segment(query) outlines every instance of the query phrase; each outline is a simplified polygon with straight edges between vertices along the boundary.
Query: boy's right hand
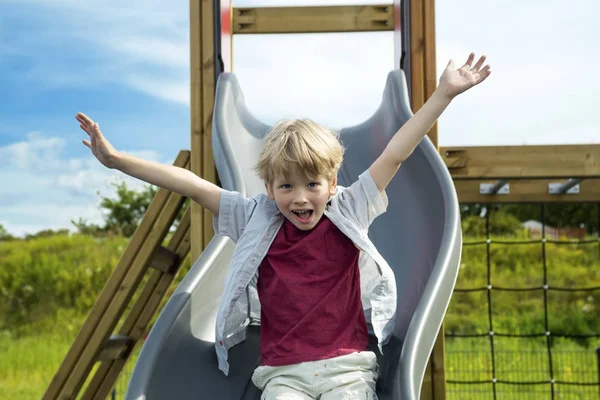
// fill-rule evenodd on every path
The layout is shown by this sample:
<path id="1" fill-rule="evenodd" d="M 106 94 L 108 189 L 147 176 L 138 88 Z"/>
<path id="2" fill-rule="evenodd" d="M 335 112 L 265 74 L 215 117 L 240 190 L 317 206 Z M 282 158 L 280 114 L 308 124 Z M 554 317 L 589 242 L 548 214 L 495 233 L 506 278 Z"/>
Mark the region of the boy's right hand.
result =
<path id="1" fill-rule="evenodd" d="M 82 140 L 83 144 L 90 148 L 94 156 L 105 166 L 109 168 L 115 168 L 115 160 L 118 152 L 102 134 L 99 127 L 98 123 L 96 123 L 83 113 L 79 112 L 75 117 L 80 124 L 81 129 L 85 131 L 89 136 L 90 140 Z"/>

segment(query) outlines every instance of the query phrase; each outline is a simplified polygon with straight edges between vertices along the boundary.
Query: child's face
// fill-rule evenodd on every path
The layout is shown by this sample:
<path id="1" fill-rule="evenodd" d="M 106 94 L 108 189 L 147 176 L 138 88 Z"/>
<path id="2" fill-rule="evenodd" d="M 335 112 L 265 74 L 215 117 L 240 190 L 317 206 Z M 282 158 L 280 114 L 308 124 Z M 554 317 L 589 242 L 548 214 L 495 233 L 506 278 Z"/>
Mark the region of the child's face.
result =
<path id="1" fill-rule="evenodd" d="M 270 199 L 275 201 L 281 213 L 298 228 L 302 230 L 310 230 L 318 223 L 324 213 L 325 207 L 330 197 L 335 194 L 336 178 L 331 182 L 324 178 L 312 179 L 307 179 L 297 171 L 294 171 L 287 180 L 283 177 L 278 177 L 273 181 L 272 185 L 265 185 Z"/>

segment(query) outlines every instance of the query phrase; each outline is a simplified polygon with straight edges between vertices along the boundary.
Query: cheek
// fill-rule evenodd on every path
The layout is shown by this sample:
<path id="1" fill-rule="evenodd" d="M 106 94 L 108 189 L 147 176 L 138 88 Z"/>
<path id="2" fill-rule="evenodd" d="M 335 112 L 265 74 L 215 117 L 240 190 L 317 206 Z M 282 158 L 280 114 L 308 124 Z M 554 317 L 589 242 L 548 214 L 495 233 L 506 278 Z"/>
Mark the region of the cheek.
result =
<path id="1" fill-rule="evenodd" d="M 275 197 L 275 201 L 278 206 L 284 206 L 289 203 L 289 195 L 281 193 L 278 193 Z"/>

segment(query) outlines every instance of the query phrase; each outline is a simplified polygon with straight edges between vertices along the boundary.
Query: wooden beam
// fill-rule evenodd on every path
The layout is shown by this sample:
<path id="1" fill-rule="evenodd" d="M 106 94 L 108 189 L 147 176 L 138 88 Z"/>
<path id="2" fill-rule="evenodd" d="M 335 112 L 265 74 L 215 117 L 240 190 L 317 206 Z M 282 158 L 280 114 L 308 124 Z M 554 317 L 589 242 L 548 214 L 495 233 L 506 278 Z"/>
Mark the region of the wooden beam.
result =
<path id="1" fill-rule="evenodd" d="M 352 6 L 328 6 L 237 8 L 233 8 L 233 34 L 269 34 L 302 33 L 349 32 L 384 31 L 394 31 L 394 15 L 393 4 Z"/>
<path id="2" fill-rule="evenodd" d="M 212 153 L 211 136 L 215 89 L 215 70 L 214 5 L 212 1 L 190 0 L 190 37 L 191 101 L 190 105 L 191 117 L 191 171 L 201 177 L 211 182 L 216 183 L 216 175 Z M 191 255 L 193 260 L 197 259 L 213 235 L 212 226 L 212 214 L 207 210 L 202 209 L 197 203 L 191 202 L 191 240 L 192 246 Z"/>
<path id="3" fill-rule="evenodd" d="M 210 0 L 203 0 L 201 3 L 202 27 L 201 35 L 202 43 L 201 47 L 202 85 L 202 102 L 200 106 L 202 113 L 202 153 L 195 156 L 200 156 L 202 165 L 202 172 L 200 176 L 209 182 L 216 183 L 217 179 L 216 169 L 213 158 L 212 145 L 212 126 L 213 112 L 215 101 L 216 80 L 215 60 L 216 62 L 215 45 L 214 1 Z M 206 247 L 214 235 L 213 228 L 213 215 L 209 210 L 203 209 L 202 234 L 202 251 Z M 192 161 L 195 155 L 192 152 Z M 200 253 L 196 254 L 199 258 Z"/>
<path id="4" fill-rule="evenodd" d="M 169 273 L 179 261 L 177 254 L 162 246 L 161 246 L 156 249 L 151 261 L 150 266 L 161 271 L 165 273 Z"/>
<path id="5" fill-rule="evenodd" d="M 177 263 L 171 270 L 165 273 L 159 270 L 152 271 L 141 293 L 119 330 L 119 335 L 131 339 L 134 344 L 141 341 L 149 325 L 170 285 L 183 263 L 190 250 L 189 232 L 190 224 L 190 212 L 188 208 L 165 249 L 176 255 Z M 107 399 L 120 374 L 131 355 L 131 351 L 120 353 L 121 357 L 102 362 L 97 369 L 92 380 L 87 386 L 81 400 Z"/>
<path id="6" fill-rule="evenodd" d="M 190 0 L 190 68 L 191 72 L 190 77 L 191 91 L 190 96 L 191 138 L 191 158 L 190 171 L 200 176 L 202 175 L 202 163 L 201 159 L 203 142 L 202 137 L 203 130 L 202 115 L 202 48 L 201 27 L 202 25 L 201 0 Z M 191 220 L 191 237 L 192 247 L 191 251 L 193 260 L 197 259 L 204 248 L 203 243 L 203 214 L 202 209 L 197 203 L 193 202 L 190 204 Z"/>
<path id="7" fill-rule="evenodd" d="M 509 189 L 509 194 L 484 195 L 480 193 L 480 183 L 495 183 L 493 181 L 464 180 L 460 179 L 454 181 L 458 197 L 459 203 L 535 203 L 539 202 L 550 203 L 563 203 L 570 202 L 574 203 L 585 202 L 600 202 L 600 179 L 584 179 L 579 184 L 579 194 L 549 194 L 548 187 L 549 183 L 565 183 L 566 179 L 550 179 L 522 180 L 508 181 Z"/>
<path id="8" fill-rule="evenodd" d="M 437 87 L 436 59 L 435 16 L 435 11 L 434 0 L 427 0 L 423 2 L 423 35 L 424 47 L 423 51 L 424 63 L 424 86 L 425 98 L 429 99 Z M 438 123 L 436 121 L 428 133 L 428 136 L 437 147 L 438 145 Z"/>
<path id="9" fill-rule="evenodd" d="M 410 0 L 410 31 L 409 35 L 410 43 L 410 60 L 411 90 L 411 107 L 414 113 L 426 102 L 425 91 L 425 41 L 424 37 L 425 33 L 424 27 L 423 0 Z M 437 142 L 433 144 L 437 147 Z"/>
<path id="10" fill-rule="evenodd" d="M 68 399 L 74 398 L 83 384 L 101 350 L 102 345 L 106 342 L 117 323 L 132 292 L 130 289 L 134 286 L 143 273 L 153 251 L 162 241 L 172 223 L 164 220 L 170 218 L 167 210 L 180 201 L 176 195 L 164 189 L 159 189 L 115 268 L 97 299 L 73 343 L 43 396 L 43 400 Z M 179 167 L 187 168 L 190 153 L 182 150 L 177 157 L 174 164 Z"/>
<path id="11" fill-rule="evenodd" d="M 460 179 L 525 179 L 548 178 L 600 178 L 600 145 L 549 145 L 545 146 L 501 146 L 479 147 L 446 147 L 440 148 L 440 154 L 455 180 Z"/>
<path id="12" fill-rule="evenodd" d="M 126 357 L 127 354 L 131 349 L 134 343 L 134 341 L 129 337 L 121 335 L 112 335 L 107 342 L 103 345 L 102 349 L 98 358 L 99 361 L 111 361 L 116 360 L 122 357 Z"/>

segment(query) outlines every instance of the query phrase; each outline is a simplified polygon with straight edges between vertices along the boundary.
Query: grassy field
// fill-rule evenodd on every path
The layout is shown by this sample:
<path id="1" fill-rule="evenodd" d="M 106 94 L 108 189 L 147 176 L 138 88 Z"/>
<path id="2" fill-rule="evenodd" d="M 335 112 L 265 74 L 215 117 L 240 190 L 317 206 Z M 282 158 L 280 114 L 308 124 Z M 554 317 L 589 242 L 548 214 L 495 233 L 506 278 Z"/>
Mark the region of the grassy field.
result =
<path id="1" fill-rule="evenodd" d="M 40 399 L 75 337 L 82 322 L 121 254 L 126 243 L 124 238 L 98 239 L 79 235 L 74 237 L 51 237 L 27 241 L 0 243 L 0 381 L 0 400 Z M 486 290 L 454 293 L 445 321 L 446 335 L 459 335 L 488 332 L 490 309 L 495 332 L 526 335 L 544 332 L 546 324 L 553 334 L 594 336 L 600 332 L 600 290 L 580 290 L 600 285 L 600 249 L 595 235 L 589 243 L 556 243 L 508 244 L 492 240 L 489 251 L 490 261 L 488 270 L 486 243 L 464 247 L 457 286 L 464 289 L 485 288 L 488 282 L 494 287 L 527 288 L 541 288 L 545 282 L 552 288 L 545 299 L 542 289 L 521 292 L 492 290 L 490 307 Z M 446 361 L 447 399 L 478 399 L 552 399 L 551 392 L 554 387 L 554 399 L 599 399 L 597 349 L 600 345 L 600 339 L 560 340 L 553 338 L 550 356 L 547 349 L 545 337 L 528 338 L 494 336 L 492 353 L 489 335 L 481 338 L 448 338 L 446 342 Z M 127 369 L 117 386 L 116 399 L 124 396 L 128 373 Z M 526 238 L 522 232 L 509 238 L 515 241 Z M 465 237 L 465 243 L 478 241 L 478 237 Z M 548 309 L 547 319 L 544 313 L 545 305 Z M 552 376 L 556 384 L 549 384 Z"/>
<path id="2" fill-rule="evenodd" d="M 36 336 L 12 338 L 7 334 L 0 336 L 0 387 L 0 400 L 39 400 L 69 348 L 77 332 L 73 329 L 56 329 Z M 529 339 L 495 338 L 494 362 L 497 380 L 523 382 L 547 382 L 539 385 L 512 385 L 501 383 L 496 384 L 496 399 L 551 399 L 549 360 L 544 339 Z M 448 400 L 494 399 L 492 385 L 492 361 L 489 338 L 476 339 L 449 339 L 446 343 L 447 381 L 471 381 L 484 380 L 489 382 L 471 385 L 447 383 Z M 585 348 L 569 341 L 562 341 L 554 344 L 552 351 L 554 379 L 558 381 L 598 383 L 595 349 L 599 342 Z M 556 384 L 554 399 L 597 399 L 599 387 Z M 125 393 L 128 377 L 132 368 L 131 362 L 116 387 L 116 398 L 121 399 Z"/>
<path id="3" fill-rule="evenodd" d="M 596 352 L 596 347 L 600 345 L 600 341 L 592 341 L 586 348 L 568 340 L 554 340 L 549 354 L 545 338 L 494 338 L 494 357 L 492 358 L 491 343 L 488 337 L 474 339 L 450 338 L 446 339 L 446 374 L 448 399 L 494 399 L 492 379 L 496 377 L 496 399 L 593 399 L 597 399 L 600 390 Z M 551 375 L 555 381 L 553 398 L 550 381 Z M 485 380 L 485 383 L 469 384 L 452 382 L 472 382 Z M 575 385 L 583 382 L 587 385 Z"/>
<path id="4" fill-rule="evenodd" d="M 50 381 L 56 372 L 73 341 L 77 332 L 71 329 L 58 330 L 39 335 L 19 338 L 12 338 L 6 333 L 0 337 L 0 354 L 4 355 L 0 359 L 0 400 L 39 400 L 42 396 Z M 116 388 L 117 398 L 122 398 L 125 393 L 127 382 L 127 378 L 133 366 L 131 362 L 120 379 Z"/>

